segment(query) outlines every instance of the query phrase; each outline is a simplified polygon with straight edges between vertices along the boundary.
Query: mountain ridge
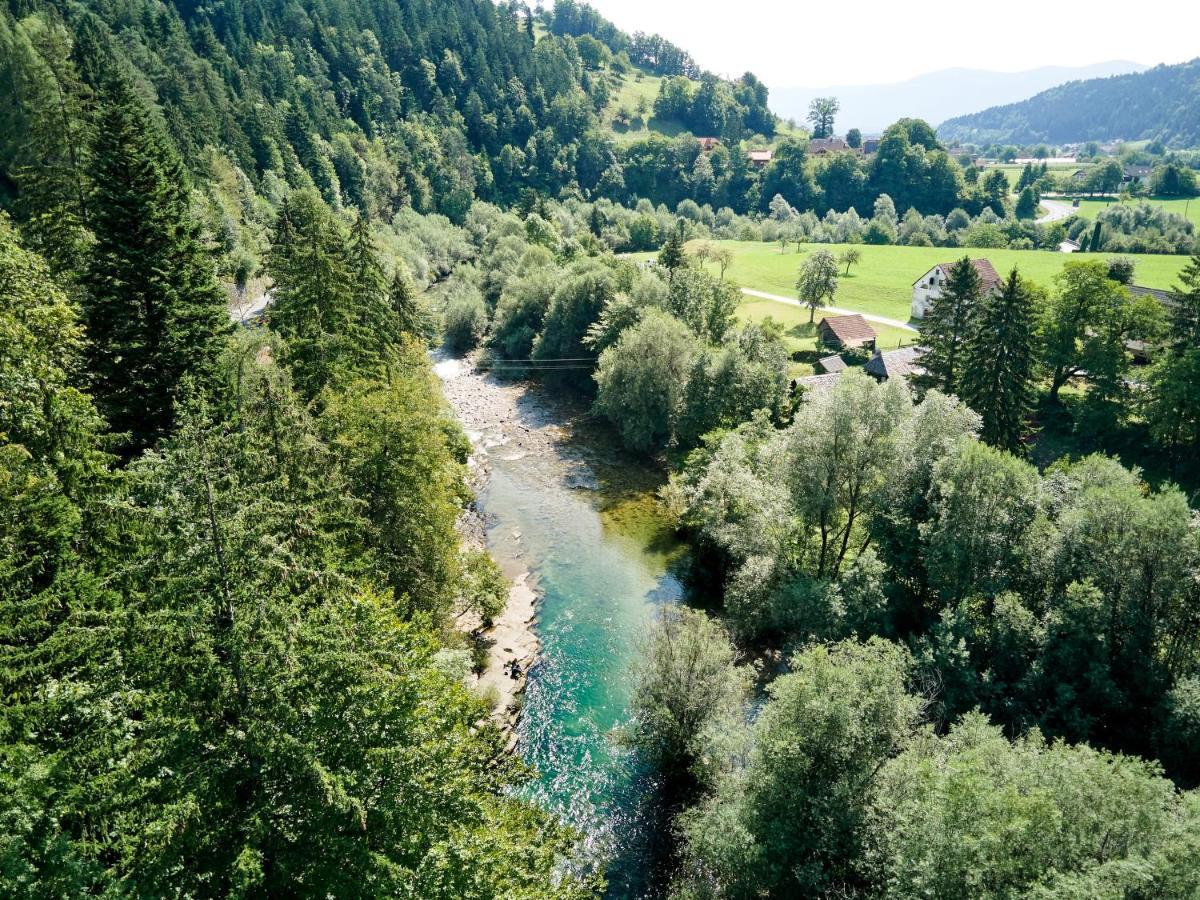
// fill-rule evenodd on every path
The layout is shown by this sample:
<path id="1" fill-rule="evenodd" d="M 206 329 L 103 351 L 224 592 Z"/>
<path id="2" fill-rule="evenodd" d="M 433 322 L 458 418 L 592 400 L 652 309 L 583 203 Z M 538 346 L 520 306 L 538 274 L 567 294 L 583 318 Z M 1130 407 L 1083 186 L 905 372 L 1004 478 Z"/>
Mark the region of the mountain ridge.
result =
<path id="1" fill-rule="evenodd" d="M 1157 66 L 1144 72 L 1074 81 L 1045 90 L 1023 101 L 989 107 L 981 111 L 947 120 L 938 129 L 942 140 L 970 141 L 977 143 L 1060 143 L 1122 139 L 1129 140 L 1156 139 L 1168 144 L 1190 146 L 1200 142 L 1200 57 L 1185 63 Z"/>
<path id="2" fill-rule="evenodd" d="M 862 85 L 833 85 L 821 87 L 771 87 L 772 109 L 783 118 L 804 119 L 810 99 L 819 96 L 837 96 L 843 105 L 838 119 L 846 128 L 856 127 L 865 132 L 880 132 L 901 114 L 937 123 L 995 106 L 1014 103 L 1056 86 L 1078 80 L 1145 71 L 1150 66 L 1127 60 L 1110 60 L 1083 66 L 1044 66 L 1018 72 L 1002 72 L 964 67 L 950 67 L 893 83 Z"/>

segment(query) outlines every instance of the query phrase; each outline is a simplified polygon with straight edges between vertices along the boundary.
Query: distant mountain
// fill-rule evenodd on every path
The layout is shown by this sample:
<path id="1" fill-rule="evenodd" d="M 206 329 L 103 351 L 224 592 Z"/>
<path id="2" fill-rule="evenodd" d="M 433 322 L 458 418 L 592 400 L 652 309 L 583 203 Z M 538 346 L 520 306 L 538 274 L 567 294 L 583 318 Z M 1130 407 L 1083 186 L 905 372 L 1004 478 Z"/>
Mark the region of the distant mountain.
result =
<path id="1" fill-rule="evenodd" d="M 1069 81 L 1145 71 L 1147 67 L 1134 62 L 1118 60 L 1081 67 L 1049 66 L 1016 73 L 1005 73 L 963 68 L 944 69 L 895 84 L 830 86 L 818 88 L 771 88 L 771 107 L 779 116 L 803 121 L 810 101 L 817 96 L 837 96 L 842 104 L 837 121 L 839 132 L 855 126 L 866 133 L 879 132 L 902 116 L 917 117 L 934 124 L 990 106 L 1015 102 Z"/>
<path id="2" fill-rule="evenodd" d="M 1121 139 L 1158 139 L 1172 146 L 1200 146 L 1200 58 L 1177 65 L 1162 65 L 1141 73 L 1073 82 L 1047 90 L 1023 101 L 948 120 L 938 130 L 944 140 L 971 141 L 977 143 L 1030 143 L 1043 141 L 1055 143 Z"/>

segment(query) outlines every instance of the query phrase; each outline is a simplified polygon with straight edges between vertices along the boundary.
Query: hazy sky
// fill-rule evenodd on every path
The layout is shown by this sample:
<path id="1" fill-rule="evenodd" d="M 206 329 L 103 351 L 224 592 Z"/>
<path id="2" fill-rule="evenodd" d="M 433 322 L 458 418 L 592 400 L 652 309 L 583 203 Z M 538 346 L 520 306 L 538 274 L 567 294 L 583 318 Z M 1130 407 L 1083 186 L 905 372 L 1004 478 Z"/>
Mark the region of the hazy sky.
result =
<path id="1" fill-rule="evenodd" d="M 1096 0 L 1082 4 L 1065 0 L 1010 0 L 994 3 L 963 0 L 683 0 L 590 0 L 591 4 L 626 31 L 658 32 L 692 53 L 703 67 L 726 76 L 752 70 L 771 87 L 890 83 L 938 69 L 959 66 L 1014 72 L 1046 65 L 1082 65 L 1120 59 L 1151 65 L 1184 61 L 1200 55 L 1196 26 L 1200 24 L 1200 5 L 1194 0 L 1145 0 L 1141 4 Z M 1163 27 L 1172 20 L 1178 27 Z"/>

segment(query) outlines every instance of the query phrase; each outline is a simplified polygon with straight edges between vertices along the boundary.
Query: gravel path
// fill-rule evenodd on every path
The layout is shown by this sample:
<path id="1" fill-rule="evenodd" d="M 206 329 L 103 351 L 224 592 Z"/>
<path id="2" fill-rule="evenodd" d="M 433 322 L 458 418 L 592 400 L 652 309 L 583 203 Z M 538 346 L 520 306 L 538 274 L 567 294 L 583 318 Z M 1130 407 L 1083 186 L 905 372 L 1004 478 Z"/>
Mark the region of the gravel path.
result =
<path id="1" fill-rule="evenodd" d="M 1036 220 L 1037 224 L 1047 224 L 1066 219 L 1076 214 L 1077 210 L 1067 203 L 1043 197 L 1040 202 L 1041 206 L 1047 210 L 1045 214 Z"/>

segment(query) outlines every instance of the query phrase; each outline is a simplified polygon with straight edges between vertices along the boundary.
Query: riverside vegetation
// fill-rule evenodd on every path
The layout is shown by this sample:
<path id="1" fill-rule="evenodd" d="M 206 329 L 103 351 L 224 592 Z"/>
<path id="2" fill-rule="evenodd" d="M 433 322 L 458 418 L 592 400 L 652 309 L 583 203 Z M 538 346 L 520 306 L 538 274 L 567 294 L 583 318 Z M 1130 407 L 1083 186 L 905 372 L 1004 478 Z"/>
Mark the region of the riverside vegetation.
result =
<path id="1" fill-rule="evenodd" d="M 472 651 L 452 619 L 495 615 L 505 585 L 494 561 L 459 544 L 467 445 L 428 366 L 429 342 L 481 351 L 482 364 L 585 398 L 631 450 L 674 471 L 662 502 L 693 547 L 690 575 L 719 598 L 710 612 L 670 607 L 638 646 L 632 720 L 621 737 L 679 791 L 670 889 L 678 896 L 1193 896 L 1200 885 L 1196 747 L 1200 741 L 1200 528 L 1183 492 L 1097 454 L 1038 469 L 1023 458 L 1033 393 L 1080 391 L 1090 427 L 1115 430 L 1136 414 L 1172 461 L 1195 455 L 1200 258 L 1180 274 L 1172 317 L 1129 298 L 1121 265 L 1075 262 L 1043 292 L 1012 274 L 1002 295 L 933 316 L 927 384 L 874 383 L 855 371 L 819 398 L 793 389 L 781 328 L 737 322 L 738 294 L 716 256 L 701 266 L 684 246 L 723 227 L 767 228 L 834 208 L 839 171 L 895 235 L 995 227 L 1009 244 L 1017 238 L 1008 187 L 970 179 L 923 122 L 901 120 L 871 162 L 808 159 L 803 140 L 783 138 L 769 167 L 751 171 L 738 143 L 776 130 L 758 79 L 719 80 L 661 38 L 622 34 L 585 6 L 561 2 L 551 14 L 491 2 L 186 5 L 24 2 L 0 8 L 0 347 L 0 892 L 8 896 L 220 896 L 585 897 L 602 890 L 601 875 L 579 861 L 579 837 L 520 790 L 534 775 L 505 745 L 468 683 Z M 674 115 L 724 141 L 706 156 L 691 137 L 618 142 L 600 126 L 612 83 L 636 66 L 655 70 Z M 270 286 L 265 327 L 231 327 L 228 305 Z M 1134 379 L 1124 341 L 1136 335 L 1163 348 L 1146 380 Z M 662 245 L 653 268 L 612 254 Z"/>

